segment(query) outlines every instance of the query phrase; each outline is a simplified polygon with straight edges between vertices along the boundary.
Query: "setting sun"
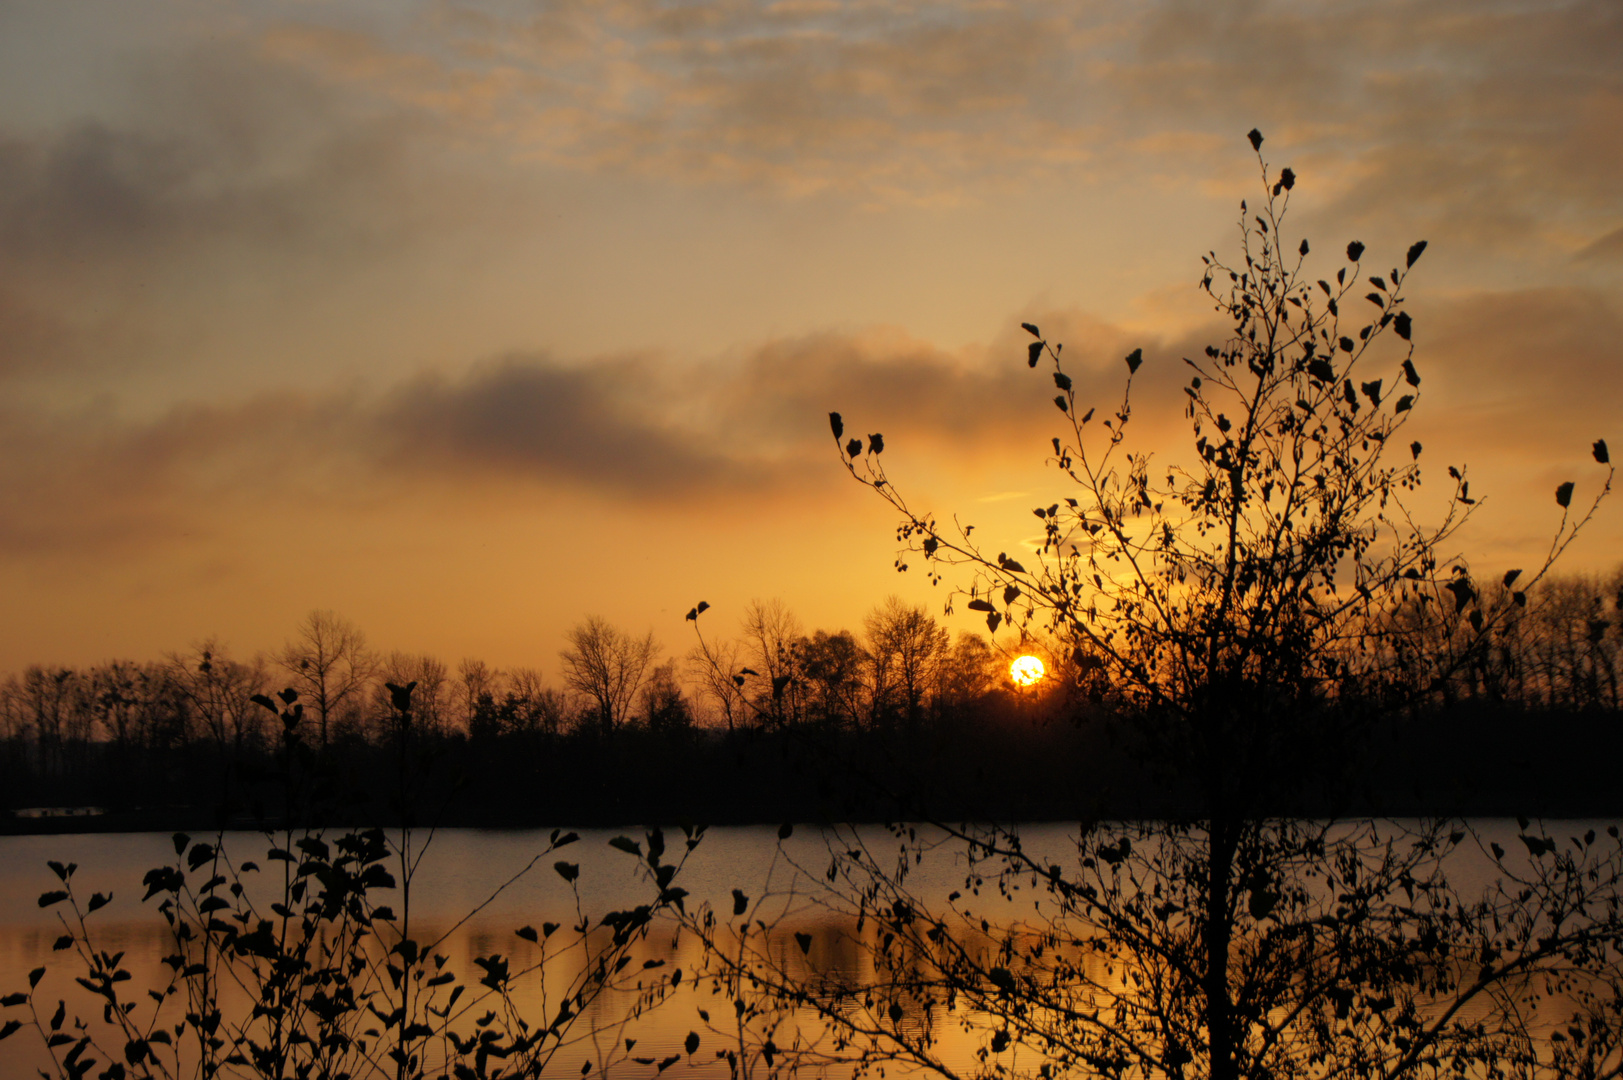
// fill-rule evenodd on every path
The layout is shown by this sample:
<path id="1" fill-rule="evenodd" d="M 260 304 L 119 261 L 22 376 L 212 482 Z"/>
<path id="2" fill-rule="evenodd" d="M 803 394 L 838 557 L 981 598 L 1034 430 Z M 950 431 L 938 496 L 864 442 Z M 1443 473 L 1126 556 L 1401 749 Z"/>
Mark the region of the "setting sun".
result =
<path id="1" fill-rule="evenodd" d="M 1031 686 L 1043 678 L 1045 674 L 1045 667 L 1042 661 L 1035 656 L 1025 655 L 1014 660 L 1010 667 L 1010 676 L 1017 686 Z"/>

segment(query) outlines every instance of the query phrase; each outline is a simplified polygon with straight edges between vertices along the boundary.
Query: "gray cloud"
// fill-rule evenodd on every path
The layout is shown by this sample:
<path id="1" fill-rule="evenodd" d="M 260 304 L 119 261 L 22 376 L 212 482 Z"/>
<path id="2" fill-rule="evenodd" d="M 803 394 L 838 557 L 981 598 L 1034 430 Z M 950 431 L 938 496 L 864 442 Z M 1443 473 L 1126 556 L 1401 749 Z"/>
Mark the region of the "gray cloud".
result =
<path id="1" fill-rule="evenodd" d="M 233 405 L 190 406 L 143 424 L 94 413 L 46 419 L 12 414 L 0 428 L 0 548 L 18 553 L 160 544 L 239 511 L 276 514 L 312 502 L 334 507 L 434 490 L 439 498 L 564 487 L 646 507 L 703 504 L 724 515 L 767 499 L 815 501 L 842 482 L 829 460 L 827 411 L 841 411 L 852 433 L 885 432 L 893 462 L 1031 463 L 1051 435 L 1060 434 L 1048 375 L 1024 364 L 1026 336 L 1013 331 L 982 352 L 950 353 L 889 330 L 862 334 L 823 334 L 766 343 L 735 360 L 679 368 L 652 358 L 606 358 L 580 365 L 521 355 L 481 365 L 460 376 L 424 375 L 372 394 L 352 392 L 280 394 Z M 1573 288 L 1466 296 L 1416 313 L 1417 362 L 1427 382 L 1420 420 L 1468 455 L 1472 446 L 1554 462 L 1571 462 L 1597 437 L 1623 438 L 1613 427 L 1623 384 L 1616 343 L 1623 339 L 1623 316 L 1600 294 Z M 1147 360 L 1135 384 L 1135 443 L 1140 447 L 1175 455 L 1185 439 L 1179 388 L 1188 376 L 1178 358 L 1197 355 L 1209 334 L 1171 340 L 1138 337 L 1074 313 L 1050 312 L 1038 319 L 1050 341 L 1062 341 L 1080 401 L 1110 410 L 1121 398 L 1124 352 L 1142 344 Z"/>
<path id="2" fill-rule="evenodd" d="M 747 449 L 718 429 L 712 434 L 682 429 L 660 412 L 651 390 L 665 379 L 652 364 L 609 360 L 586 367 L 563 367 L 540 360 L 512 359 L 483 368 L 460 380 L 424 377 L 388 395 L 367 419 L 383 459 L 395 467 L 482 477 L 490 473 L 555 481 L 644 498 L 687 497 L 710 490 L 741 492 L 769 483 L 774 477 Z"/>

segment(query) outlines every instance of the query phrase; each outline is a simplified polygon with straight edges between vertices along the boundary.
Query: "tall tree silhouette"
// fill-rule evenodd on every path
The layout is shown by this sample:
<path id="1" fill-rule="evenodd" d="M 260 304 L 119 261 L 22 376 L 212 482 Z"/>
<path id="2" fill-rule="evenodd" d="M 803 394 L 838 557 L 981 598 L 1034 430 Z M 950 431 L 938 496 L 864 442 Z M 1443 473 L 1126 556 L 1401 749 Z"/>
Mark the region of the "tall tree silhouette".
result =
<path id="1" fill-rule="evenodd" d="M 1279 815 L 1330 784 L 1374 716 L 1430 703 L 1476 642 L 1497 636 L 1609 491 L 1613 476 L 1604 442 L 1592 451 L 1606 471 L 1584 510 L 1563 482 L 1549 557 L 1529 572 L 1504 572 L 1504 590 L 1486 590 L 1450 546 L 1474 504 L 1463 467 L 1449 466 L 1447 507 L 1430 523 L 1413 511 L 1423 447 L 1402 434 L 1422 396 L 1404 284 L 1427 244 L 1418 241 L 1390 271 L 1364 266 L 1364 244 L 1347 244 L 1344 264 L 1323 280 L 1306 271 L 1310 245 L 1281 237 L 1297 175 L 1268 168 L 1253 130 L 1264 195 L 1255 207 L 1241 203 L 1239 260 L 1205 256 L 1201 285 L 1232 326 L 1227 340 L 1182 363 L 1190 446 L 1165 462 L 1130 439 L 1134 379 L 1162 361 L 1135 349 L 1124 358 L 1125 390 L 1112 406 L 1083 399 L 1055 344 L 1029 323 L 1028 366 L 1043 367 L 1064 432 L 1050 443 L 1062 490 L 1032 510 L 1044 530 L 1037 545 L 997 552 L 966 528 L 914 509 L 883 469 L 884 438 L 848 438 L 840 414 L 829 415 L 843 467 L 899 512 L 903 557 L 923 559 L 933 579 L 968 580 L 954 597 L 985 616 L 989 630 L 1046 631 L 1062 643 L 1079 684 L 1106 688 L 1121 736 L 1186 800 L 1187 818 L 1125 825 L 1085 824 L 1065 863 L 1026 848 L 1011 828 L 942 826 L 967 845 L 965 885 L 944 904 L 911 886 L 920 840 L 901 830 L 902 857 L 874 849 L 860 830 L 837 830 L 828 867 L 807 875 L 822 904 L 855 928 L 848 943 L 875 975 L 865 987 L 786 959 L 768 935 L 706 915 L 690 923 L 711 948 L 715 974 L 762 1020 L 813 1010 L 832 1038 L 760 1049 L 807 1067 L 901 1059 L 949 1074 L 931 1017 L 956 1017 L 978 1040 L 987 1070 L 1038 1075 L 1209 1078 L 1619 1074 L 1623 852 L 1615 833 L 1558 839 L 1524 820 L 1517 853 L 1456 825 L 1290 819 Z M 1474 846 L 1500 877 L 1480 892 L 1451 881 Z M 1021 922 L 985 913 L 993 893 L 1026 889 Z"/>

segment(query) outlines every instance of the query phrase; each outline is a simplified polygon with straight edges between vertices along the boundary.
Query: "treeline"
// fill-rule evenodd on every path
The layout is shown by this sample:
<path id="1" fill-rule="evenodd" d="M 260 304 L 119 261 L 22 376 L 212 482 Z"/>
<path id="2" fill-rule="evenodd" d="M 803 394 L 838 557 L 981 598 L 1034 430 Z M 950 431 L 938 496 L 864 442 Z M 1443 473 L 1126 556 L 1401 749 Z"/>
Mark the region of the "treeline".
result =
<path id="1" fill-rule="evenodd" d="M 1103 735 L 1112 695 L 1083 657 L 1054 655 L 1033 640 L 1023 649 L 1044 659 L 1050 675 L 1035 687 L 1017 688 L 1009 678 L 1010 655 L 974 633 L 952 636 L 928 610 L 891 598 L 870 612 L 859 631 L 807 631 L 778 600 L 748 604 L 733 637 L 703 638 L 683 657 L 661 660 L 656 643 L 591 617 L 570 631 L 552 684 L 537 667 L 499 670 L 475 658 L 451 666 L 429 655 L 372 652 L 358 627 L 330 612 L 313 612 L 282 649 L 239 661 L 215 638 L 152 662 L 120 660 L 78 669 L 35 665 L 0 682 L 0 770 L 9 809 L 96 805 L 136 827 L 222 813 L 244 825 L 258 812 L 248 792 L 273 767 L 284 726 L 262 700 L 290 688 L 303 708 L 299 740 L 343 773 L 358 792 L 382 788 L 404 733 L 438 761 L 436 802 L 455 821 L 489 824 L 696 819 L 711 821 L 867 816 L 929 811 L 943 817 L 1066 817 L 1175 809 L 1170 779 L 1141 770 L 1130 747 Z M 1497 785 L 1539 786 L 1527 731 L 1584 740 L 1594 761 L 1619 737 L 1614 720 L 1623 704 L 1623 575 L 1623 568 L 1605 577 L 1567 577 L 1543 582 L 1490 639 L 1460 629 L 1457 641 L 1406 642 L 1432 655 L 1459 649 L 1448 679 L 1405 689 L 1410 705 L 1364 745 L 1363 792 L 1391 809 L 1492 811 L 1481 799 Z M 1446 793 L 1448 808 L 1405 801 L 1422 792 Z M 408 686 L 412 707 L 403 717 L 396 694 Z"/>

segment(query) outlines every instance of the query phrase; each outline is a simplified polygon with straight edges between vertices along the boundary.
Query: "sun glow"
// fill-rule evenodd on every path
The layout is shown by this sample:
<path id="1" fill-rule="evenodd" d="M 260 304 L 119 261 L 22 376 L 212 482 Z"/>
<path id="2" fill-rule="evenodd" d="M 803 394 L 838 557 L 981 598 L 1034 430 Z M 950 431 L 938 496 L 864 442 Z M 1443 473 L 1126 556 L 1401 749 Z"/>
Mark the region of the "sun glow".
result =
<path id="1" fill-rule="evenodd" d="M 1041 680 L 1045 674 L 1045 666 L 1039 658 L 1029 655 L 1016 658 L 1010 665 L 1010 675 L 1015 684 L 1022 687 L 1032 685 Z"/>

